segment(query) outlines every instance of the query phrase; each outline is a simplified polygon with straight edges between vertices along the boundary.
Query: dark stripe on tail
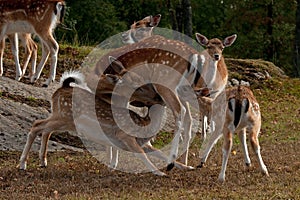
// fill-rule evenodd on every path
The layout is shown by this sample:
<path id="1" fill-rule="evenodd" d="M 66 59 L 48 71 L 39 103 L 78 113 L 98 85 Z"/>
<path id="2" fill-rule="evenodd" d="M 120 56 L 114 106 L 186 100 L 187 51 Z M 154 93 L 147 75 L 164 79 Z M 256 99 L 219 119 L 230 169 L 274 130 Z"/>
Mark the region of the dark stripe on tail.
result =
<path id="1" fill-rule="evenodd" d="M 237 127 L 240 121 L 241 117 L 241 111 L 242 105 L 240 101 L 236 101 L 235 109 L 234 114 L 234 126 Z"/>
<path id="2" fill-rule="evenodd" d="M 72 86 L 69 85 L 71 84 L 69 83 L 76 83 L 76 79 L 72 77 L 69 77 L 63 81 L 62 86 L 63 87 L 67 88 Z"/>

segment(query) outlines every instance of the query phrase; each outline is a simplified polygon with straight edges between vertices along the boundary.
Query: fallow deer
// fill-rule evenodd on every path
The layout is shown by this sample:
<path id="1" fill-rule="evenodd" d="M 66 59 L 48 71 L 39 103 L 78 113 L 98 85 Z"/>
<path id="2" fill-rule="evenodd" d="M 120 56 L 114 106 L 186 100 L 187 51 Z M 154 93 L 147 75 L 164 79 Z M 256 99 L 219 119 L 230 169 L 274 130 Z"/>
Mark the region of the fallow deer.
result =
<path id="1" fill-rule="evenodd" d="M 232 45 L 235 41 L 237 37 L 236 34 L 226 37 L 223 41 L 217 38 L 208 39 L 203 35 L 199 33 L 196 33 L 196 38 L 199 44 L 205 47 L 207 50 L 202 51 L 200 55 L 195 55 L 194 58 L 196 63 L 200 56 L 202 58 L 201 63 L 204 59 L 204 62 L 201 75 L 201 79 L 196 83 L 195 81 L 195 88 L 209 88 L 214 91 L 218 91 L 213 94 L 211 94 L 211 98 L 215 98 L 224 90 L 227 83 L 228 77 L 228 73 L 224 58 L 222 54 L 224 48 Z M 211 120 L 211 113 L 202 114 L 202 135 L 205 140 L 206 137 L 206 133 L 208 129 L 208 119 Z M 209 128 L 214 129 L 213 127 Z"/>
<path id="2" fill-rule="evenodd" d="M 13 34 L 7 35 L 11 45 L 11 49 L 14 57 L 16 68 L 16 78 L 14 78 L 18 81 L 24 76 L 28 65 L 31 59 L 31 70 L 29 73 L 29 77 L 30 77 L 34 74 L 36 69 L 37 51 L 37 47 L 36 43 L 32 40 L 31 35 L 32 34 L 26 33 L 22 33 L 18 34 L 17 33 Z M 22 69 L 21 68 L 19 63 L 18 48 L 18 39 L 20 39 L 23 47 L 25 48 L 25 52 L 24 61 Z M 2 76 L 3 72 L 3 57 L 5 45 L 5 36 L 1 42 L 0 40 L 0 76 Z"/>
<path id="3" fill-rule="evenodd" d="M 57 24 L 61 22 L 64 15 L 65 6 L 65 2 L 62 0 L 48 0 L 44 1 L 38 0 L 23 0 L 19 1 L 13 0 L 2 0 L 0 3 L 0 10 L 1 14 L 0 27 L 1 34 L 0 35 L 0 42 L 6 34 L 23 33 L 33 33 L 37 35 L 41 41 L 43 45 L 43 51 L 46 51 L 42 54 L 42 58 L 39 64 L 35 75 L 31 77 L 31 82 L 35 81 L 39 78 L 45 63 L 47 61 L 49 54 L 51 58 L 50 73 L 49 77 L 44 84 L 44 86 L 48 86 L 55 78 L 59 45 L 54 38 L 52 33 Z"/>
<path id="4" fill-rule="evenodd" d="M 143 161 L 150 171 L 157 175 L 166 175 L 157 169 L 146 156 L 145 152 L 149 152 L 161 159 L 167 161 L 166 156 L 160 151 L 152 147 L 149 141 L 154 135 L 148 138 L 143 137 L 146 135 L 138 135 L 141 137 L 135 137 L 119 128 L 114 119 L 112 112 L 116 112 L 121 116 L 125 116 L 128 111 L 124 106 L 120 107 L 116 107 L 112 104 L 106 91 L 111 91 L 119 81 L 126 87 L 136 87 L 133 81 L 139 77 L 132 72 L 128 72 L 124 77 L 108 74 L 100 76 L 99 83 L 95 93 L 94 94 L 84 81 L 83 76 L 79 73 L 74 72 L 63 76 L 61 83 L 61 87 L 52 95 L 52 112 L 51 116 L 44 120 L 38 120 L 34 123 L 28 136 L 27 141 L 20 159 L 20 169 L 26 169 L 27 162 L 29 151 L 33 142 L 37 135 L 42 134 L 42 140 L 40 154 L 41 167 L 47 166 L 47 161 L 46 157 L 47 149 L 47 144 L 50 136 L 53 131 L 83 131 L 85 138 L 92 140 L 92 141 L 109 147 L 113 147 L 113 160 L 111 160 L 111 166 L 116 168 L 117 160 L 117 149 L 123 149 L 132 152 Z M 160 126 L 160 122 L 154 121 L 150 119 L 161 117 L 155 107 L 150 109 L 148 116 L 143 118 L 133 112 L 129 111 L 131 117 L 134 122 L 140 126 L 146 126 L 152 124 L 146 134 L 156 128 L 155 127 Z M 175 166 L 181 169 L 185 169 L 189 167 L 175 161 Z M 138 90 L 135 95 L 139 97 L 143 96 L 148 91 Z M 95 123 L 91 117 L 95 111 L 97 123 Z M 112 59 L 112 65 L 119 66 L 119 63 Z M 130 126 L 125 129 L 130 133 L 131 128 Z M 117 94 L 120 98 L 122 98 L 122 94 Z M 126 73 L 125 68 L 121 73 Z M 113 111 L 111 107 L 115 107 Z M 126 94 L 126 90 L 123 92 Z"/>
<path id="5" fill-rule="evenodd" d="M 215 91 L 220 91 L 213 95 L 217 96 L 225 87 L 228 75 L 227 72 L 227 68 L 221 53 L 225 46 L 229 46 L 235 41 L 236 35 L 229 36 L 222 42 L 221 40 L 217 39 L 206 40 L 200 40 L 201 44 L 205 44 L 209 49 L 201 53 L 198 52 L 183 42 L 167 39 L 161 36 L 156 35 L 134 44 L 117 49 L 104 56 L 99 62 L 102 65 L 96 66 L 95 74 L 109 73 L 109 69 L 102 69 L 98 66 L 106 66 L 107 59 L 106 57 L 111 55 L 117 57 L 124 65 L 129 70 L 130 70 L 142 64 L 145 65 L 145 70 L 144 74 L 148 74 L 153 76 L 157 76 L 154 71 L 147 69 L 147 64 L 160 64 L 174 69 L 181 74 L 181 77 L 173 77 L 168 79 L 168 84 L 178 88 L 182 81 L 180 80 L 187 79 L 193 87 L 210 88 Z M 182 114 L 182 110 L 189 109 L 186 103 L 181 103 L 189 100 L 182 96 L 178 97 L 177 92 L 174 95 L 172 92 L 157 84 L 154 84 L 156 92 L 161 96 L 163 100 L 172 110 L 176 120 L 176 125 L 179 122 L 183 122 L 183 124 L 191 124 L 191 117 L 186 117 L 184 111 Z M 181 125 L 177 125 L 176 130 L 174 144 L 171 152 L 170 161 L 177 156 L 176 148 L 177 148 Z M 191 131 L 187 127 L 184 134 L 187 139 L 184 143 L 189 145 Z M 187 154 L 183 156 L 185 164 L 187 164 Z M 156 73 L 161 74 L 158 69 Z M 183 149 L 187 150 L 188 146 Z"/>
<path id="6" fill-rule="evenodd" d="M 153 32 L 153 29 L 158 26 L 159 22 L 160 22 L 161 16 L 159 13 L 158 15 L 154 16 L 151 15 L 144 18 L 143 19 L 133 23 L 128 31 L 122 33 L 122 42 L 125 44 L 131 44 L 135 43 L 152 36 Z"/>
<path id="7" fill-rule="evenodd" d="M 192 68 L 190 63 L 191 55 L 197 54 L 198 52 L 186 44 L 180 41 L 171 40 L 158 35 L 154 35 L 139 42 L 116 49 L 103 56 L 96 65 L 94 73 L 99 75 L 109 73 L 113 73 L 110 68 L 103 68 L 103 66 L 108 66 L 107 57 L 112 56 L 117 58 L 124 66 L 128 71 L 138 69 L 142 75 L 143 74 L 146 81 L 145 84 L 152 84 L 155 91 L 162 99 L 161 105 L 165 103 L 172 111 L 175 119 L 176 129 L 172 143 L 172 147 L 169 160 L 170 164 L 169 170 L 172 166 L 172 163 L 177 156 L 180 135 L 184 124 L 191 124 L 192 122 L 191 116 L 186 115 L 186 110 L 189 109 L 187 102 L 181 102 L 178 96 L 177 91 L 183 80 L 190 80 L 195 77 L 195 73 L 200 73 L 196 69 Z M 184 149 L 188 149 L 190 138 L 191 140 L 191 131 L 188 125 L 184 131 L 184 138 L 186 138 Z"/>
<path id="8" fill-rule="evenodd" d="M 241 143 L 243 148 L 244 155 L 246 166 L 250 166 L 251 163 L 246 142 L 246 133 L 249 132 L 250 142 L 253 150 L 257 158 L 262 172 L 268 176 L 268 172 L 267 168 L 264 163 L 260 151 L 260 147 L 258 138 L 261 126 L 261 115 L 259 105 L 255 97 L 249 87 L 240 85 L 235 87 L 226 89 L 227 108 L 226 111 L 225 122 L 222 131 L 223 136 L 224 140 L 223 149 L 222 148 L 223 153 L 222 168 L 218 180 L 224 183 L 225 179 L 225 173 L 229 155 L 231 152 L 233 141 L 233 134 L 237 132 Z M 209 146 L 205 150 L 205 152 L 198 167 L 202 167 L 206 162 L 208 156 L 216 141 L 210 140 L 210 137 L 208 142 Z M 205 98 L 199 97 L 198 99 L 200 104 L 204 105 L 203 108 L 210 108 L 212 101 Z"/>

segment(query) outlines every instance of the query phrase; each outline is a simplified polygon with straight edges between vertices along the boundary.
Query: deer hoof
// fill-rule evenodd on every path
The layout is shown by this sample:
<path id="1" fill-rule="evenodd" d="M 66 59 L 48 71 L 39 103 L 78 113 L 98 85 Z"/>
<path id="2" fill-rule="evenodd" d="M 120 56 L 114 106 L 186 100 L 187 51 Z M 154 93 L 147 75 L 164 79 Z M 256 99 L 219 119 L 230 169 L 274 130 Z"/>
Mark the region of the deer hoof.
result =
<path id="1" fill-rule="evenodd" d="M 169 171 L 173 169 L 175 165 L 173 161 L 172 163 L 168 164 L 167 169 L 167 171 Z"/>

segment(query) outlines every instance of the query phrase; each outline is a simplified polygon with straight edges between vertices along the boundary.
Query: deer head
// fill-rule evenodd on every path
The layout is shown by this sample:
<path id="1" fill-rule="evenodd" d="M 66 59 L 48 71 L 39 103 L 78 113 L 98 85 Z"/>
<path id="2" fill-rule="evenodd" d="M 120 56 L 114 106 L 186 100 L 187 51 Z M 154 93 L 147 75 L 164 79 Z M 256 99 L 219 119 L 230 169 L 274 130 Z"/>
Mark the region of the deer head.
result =
<path id="1" fill-rule="evenodd" d="M 200 45 L 204 46 L 207 50 L 209 55 L 211 56 L 213 60 L 218 61 L 221 59 L 224 48 L 227 47 L 231 46 L 233 44 L 237 37 L 237 35 L 235 34 L 231 36 L 227 37 L 222 41 L 220 39 L 216 38 L 214 38 L 209 40 L 203 35 L 199 33 L 196 33 L 196 38 Z"/>
<path id="2" fill-rule="evenodd" d="M 152 36 L 153 28 L 159 25 L 159 21 L 160 23 L 161 15 L 159 14 L 153 17 L 152 15 L 148 16 L 143 19 L 133 23 L 131 26 L 131 29 L 127 31 L 122 34 L 122 39 L 123 43 L 128 44 L 130 44 L 138 42 L 142 40 L 151 36 Z"/>

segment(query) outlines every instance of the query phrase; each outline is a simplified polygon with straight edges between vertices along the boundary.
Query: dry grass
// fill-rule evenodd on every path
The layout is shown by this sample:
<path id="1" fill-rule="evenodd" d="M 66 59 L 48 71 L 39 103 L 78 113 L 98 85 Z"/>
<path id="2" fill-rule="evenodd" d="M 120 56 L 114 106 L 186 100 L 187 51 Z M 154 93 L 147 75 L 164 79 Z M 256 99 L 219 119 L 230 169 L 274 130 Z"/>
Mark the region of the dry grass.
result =
<path id="1" fill-rule="evenodd" d="M 50 153 L 48 157 L 49 166 L 45 168 L 38 168 L 38 157 L 37 153 L 30 154 L 27 172 L 16 169 L 21 152 L 0 152 L 0 199 L 300 199 L 300 137 L 299 133 L 300 127 L 300 80 L 278 77 L 266 81 L 254 91 L 261 106 L 263 118 L 263 125 L 260 139 L 262 148 L 262 155 L 271 177 L 264 177 L 259 171 L 258 164 L 251 150 L 250 154 L 253 164 L 248 170 L 244 165 L 241 148 L 236 143 L 233 148 L 238 154 L 230 156 L 225 183 L 221 184 L 216 181 L 221 168 L 221 146 L 219 142 L 213 150 L 208 160 L 206 167 L 189 171 L 181 171 L 177 169 L 167 172 L 168 177 L 158 177 L 150 173 L 138 174 L 131 174 L 119 171 L 110 171 L 107 166 L 100 163 L 87 152 L 81 153 L 67 151 Z M 198 155 L 200 142 L 197 136 L 191 147 L 189 158 L 190 165 L 195 166 L 199 163 Z"/>

